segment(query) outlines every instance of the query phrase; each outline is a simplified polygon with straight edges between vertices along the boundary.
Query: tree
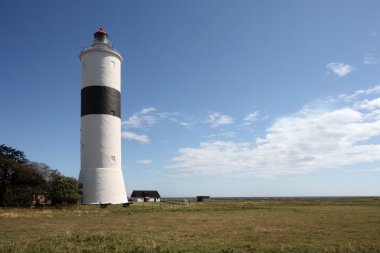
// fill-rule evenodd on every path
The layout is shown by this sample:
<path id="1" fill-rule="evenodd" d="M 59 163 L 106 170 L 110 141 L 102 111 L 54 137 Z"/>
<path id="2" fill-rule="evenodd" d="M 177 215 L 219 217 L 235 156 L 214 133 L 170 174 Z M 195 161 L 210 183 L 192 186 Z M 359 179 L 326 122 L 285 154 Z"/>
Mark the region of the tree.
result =
<path id="1" fill-rule="evenodd" d="M 4 204 L 6 199 L 6 195 L 8 192 L 10 187 L 17 176 L 17 171 L 21 169 L 22 165 L 28 162 L 23 152 L 7 146 L 3 144 L 4 145 L 0 145 L 0 204 Z"/>
<path id="2" fill-rule="evenodd" d="M 0 145 L 0 204 L 16 205 L 29 203 L 32 199 L 33 194 L 44 193 L 50 194 L 53 204 L 58 204 L 69 203 L 67 204 L 77 203 L 81 196 L 77 192 L 78 184 L 75 178 L 62 176 L 58 171 L 51 168 L 47 165 L 42 163 L 28 161 L 22 151 L 4 145 Z"/>
<path id="3" fill-rule="evenodd" d="M 65 204 L 73 204 L 77 203 L 81 196 L 78 192 L 78 183 L 76 179 L 72 177 L 67 177 L 59 174 L 54 177 L 54 178 L 52 182 L 52 189 L 51 196 L 52 204 L 56 205 Z"/>
<path id="4" fill-rule="evenodd" d="M 62 175 L 58 172 L 58 170 L 53 169 L 49 166 L 43 163 L 35 162 L 31 162 L 30 164 L 37 173 L 42 177 L 45 182 L 44 184 L 39 185 L 39 186 L 36 190 L 36 191 L 43 192 L 51 192 L 52 190 L 52 183 L 55 177 Z"/>
<path id="5" fill-rule="evenodd" d="M 45 191 L 47 183 L 36 167 L 31 163 L 25 163 L 27 164 L 22 164 L 16 169 L 10 184 L 9 191 L 12 195 L 8 200 L 9 204 L 20 204 L 29 203 L 34 193 L 38 192 Z"/>
<path id="6" fill-rule="evenodd" d="M 21 151 L 7 146 L 3 144 L 1 145 L 0 146 L 0 157 L 7 158 L 15 161 L 19 163 L 24 163 L 28 162 L 28 161 L 25 156 L 24 152 Z"/>

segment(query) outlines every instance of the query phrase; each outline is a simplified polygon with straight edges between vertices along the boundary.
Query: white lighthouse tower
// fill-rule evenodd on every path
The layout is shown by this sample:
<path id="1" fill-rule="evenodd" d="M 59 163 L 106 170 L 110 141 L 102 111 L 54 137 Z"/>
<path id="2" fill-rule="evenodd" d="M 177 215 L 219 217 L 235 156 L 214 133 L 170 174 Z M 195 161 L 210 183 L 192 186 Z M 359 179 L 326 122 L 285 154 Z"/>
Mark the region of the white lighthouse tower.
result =
<path id="1" fill-rule="evenodd" d="M 79 188 L 82 193 L 82 204 L 115 204 L 128 202 L 121 166 L 121 121 L 120 117 L 121 65 L 123 59 L 118 51 L 113 48 L 109 40 L 108 35 L 101 27 L 94 35 L 94 43 L 80 52 L 81 69 L 81 141 L 81 169 L 79 177 Z"/>

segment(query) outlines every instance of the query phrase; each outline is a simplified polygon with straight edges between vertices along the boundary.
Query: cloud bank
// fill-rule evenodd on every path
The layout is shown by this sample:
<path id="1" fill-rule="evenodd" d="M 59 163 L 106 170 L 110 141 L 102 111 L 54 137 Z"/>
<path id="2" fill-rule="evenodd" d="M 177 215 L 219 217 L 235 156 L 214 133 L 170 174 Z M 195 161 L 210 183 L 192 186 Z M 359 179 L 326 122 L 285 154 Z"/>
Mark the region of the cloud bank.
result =
<path id="1" fill-rule="evenodd" d="M 290 175 L 311 173 L 323 169 L 335 169 L 350 165 L 380 161 L 380 144 L 372 139 L 380 136 L 380 99 L 372 96 L 379 94 L 380 85 L 370 89 L 357 91 L 349 95 L 343 94 L 332 100 L 326 100 L 323 108 L 334 108 L 328 110 L 312 105 L 306 106 L 296 113 L 279 119 L 268 128 L 265 135 L 257 138 L 255 143 L 213 140 L 203 142 L 197 147 L 187 147 L 179 149 L 177 156 L 171 159 L 171 163 L 163 168 L 176 175 L 215 175 L 244 177 L 251 176 L 266 178 L 273 178 Z"/>

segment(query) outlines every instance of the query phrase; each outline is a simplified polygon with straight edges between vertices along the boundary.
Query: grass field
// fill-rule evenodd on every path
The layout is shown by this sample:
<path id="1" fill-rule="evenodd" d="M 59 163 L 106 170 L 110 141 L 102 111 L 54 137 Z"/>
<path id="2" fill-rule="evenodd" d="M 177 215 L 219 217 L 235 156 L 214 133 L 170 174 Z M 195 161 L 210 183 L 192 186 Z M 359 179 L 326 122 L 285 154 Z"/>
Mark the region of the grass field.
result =
<path id="1" fill-rule="evenodd" d="M 134 204 L 129 208 L 113 205 L 101 210 L 98 206 L 79 206 L 74 208 L 56 209 L 20 209 L 4 208 L 0 209 L 0 252 L 173 252 L 380 252 L 380 198 L 328 198 L 324 199 L 274 199 L 240 200 L 218 200 L 200 203 L 191 202 L 189 206 L 178 202 Z"/>

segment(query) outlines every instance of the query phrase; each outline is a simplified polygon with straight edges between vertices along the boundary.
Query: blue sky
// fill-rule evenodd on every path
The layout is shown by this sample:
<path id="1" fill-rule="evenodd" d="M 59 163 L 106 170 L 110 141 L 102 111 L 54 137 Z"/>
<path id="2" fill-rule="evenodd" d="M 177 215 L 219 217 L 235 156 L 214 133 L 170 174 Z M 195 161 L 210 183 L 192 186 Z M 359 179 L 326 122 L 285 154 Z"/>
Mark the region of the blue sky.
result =
<path id="1" fill-rule="evenodd" d="M 135 189 L 158 189 L 163 196 L 305 196 L 328 195 L 380 195 L 380 39 L 380 1 L 142 1 L 68 1 L 64 2 L 38 1 L 5 1 L 1 2 L 2 41 L 1 45 L 0 142 L 24 151 L 30 160 L 43 162 L 69 176 L 78 177 L 80 164 L 79 143 L 80 115 L 80 76 L 79 51 L 92 43 L 92 34 L 100 27 L 104 27 L 114 45 L 122 54 L 125 60 L 122 66 L 122 160 L 124 177 L 129 195 Z"/>

